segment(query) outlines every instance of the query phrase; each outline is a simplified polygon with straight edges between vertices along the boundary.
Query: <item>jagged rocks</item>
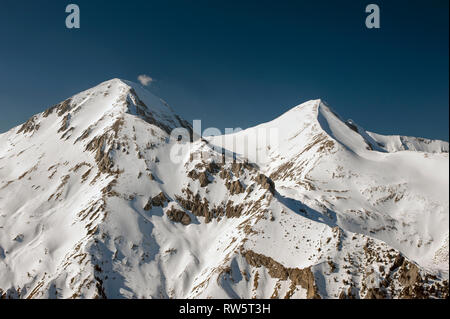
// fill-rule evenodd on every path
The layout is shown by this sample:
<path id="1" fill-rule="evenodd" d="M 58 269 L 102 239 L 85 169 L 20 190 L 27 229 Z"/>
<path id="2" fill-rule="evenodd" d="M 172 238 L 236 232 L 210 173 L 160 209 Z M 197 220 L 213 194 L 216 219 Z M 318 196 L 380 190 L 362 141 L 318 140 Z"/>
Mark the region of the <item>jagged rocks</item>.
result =
<path id="1" fill-rule="evenodd" d="M 119 193 L 118 193 L 112 189 L 114 188 L 112 187 L 116 186 L 117 182 L 117 179 L 114 179 L 104 188 L 102 190 L 103 195 L 109 197 L 119 197 Z"/>
<path id="2" fill-rule="evenodd" d="M 292 269 L 289 269 L 289 277 L 295 285 L 299 285 L 303 288 L 307 290 L 307 299 L 320 299 L 320 295 L 319 295 L 316 287 L 314 275 L 310 267 L 303 269 L 296 268 Z"/>
<path id="3" fill-rule="evenodd" d="M 189 198 L 185 199 L 179 196 L 176 196 L 176 199 L 183 208 L 192 212 L 195 216 L 204 217 L 206 218 L 205 222 L 208 223 L 214 217 L 212 212 L 209 209 L 209 204 L 208 202 L 204 197 L 203 202 L 199 194 L 194 195 L 193 197 L 192 193 L 188 193 L 188 197 Z"/>
<path id="4" fill-rule="evenodd" d="M 163 207 L 168 200 L 164 193 L 162 191 L 161 193 L 154 197 L 149 199 L 143 210 L 148 211 L 152 209 L 152 207 Z"/>
<path id="5" fill-rule="evenodd" d="M 377 288 L 369 288 L 365 297 L 363 298 L 366 299 L 384 299 L 386 298 L 386 294 L 381 289 Z"/>
<path id="6" fill-rule="evenodd" d="M 274 180 L 283 179 L 287 176 L 293 176 L 292 171 L 294 164 L 294 162 L 288 162 L 279 166 L 270 176 L 271 179 Z"/>
<path id="7" fill-rule="evenodd" d="M 228 218 L 236 218 L 241 216 L 244 209 L 244 205 L 234 205 L 233 201 L 230 200 L 222 205 L 216 206 L 210 209 L 210 204 L 206 198 L 202 199 L 199 194 L 193 195 L 189 188 L 182 191 L 186 193 L 187 199 L 176 195 L 175 197 L 177 201 L 183 209 L 190 211 L 196 216 L 201 217 L 205 217 L 205 223 L 209 223 L 213 218 L 220 218 L 224 216 Z"/>
<path id="8" fill-rule="evenodd" d="M 87 138 L 90 134 L 91 132 L 91 128 L 87 128 L 87 129 L 83 131 L 82 135 L 81 135 L 75 140 L 74 144 L 81 140 L 83 140 Z"/>
<path id="9" fill-rule="evenodd" d="M 197 171 L 193 170 L 188 173 L 188 177 L 192 179 L 193 180 L 199 180 L 201 188 L 202 187 L 206 187 L 210 182 L 207 175 L 206 171 L 199 173 Z"/>
<path id="10" fill-rule="evenodd" d="M 403 263 L 405 259 L 401 254 L 398 254 L 395 259 L 393 264 L 390 269 L 390 271 L 393 271 L 400 267 Z"/>
<path id="11" fill-rule="evenodd" d="M 48 109 L 43 113 L 43 117 L 46 118 L 56 110 L 57 111 L 57 115 L 60 116 L 64 115 L 65 113 L 71 109 L 71 100 L 70 98 Z"/>
<path id="12" fill-rule="evenodd" d="M 233 162 L 231 168 L 232 172 L 237 176 L 239 177 L 245 170 L 250 171 L 254 171 L 255 167 L 254 168 L 254 164 L 250 164 L 247 160 L 243 162 Z"/>
<path id="13" fill-rule="evenodd" d="M 164 205 L 168 200 L 164 193 L 162 192 L 156 196 L 152 198 L 152 205 L 155 206 L 163 207 Z"/>
<path id="14" fill-rule="evenodd" d="M 40 124 L 38 123 L 36 123 L 37 118 L 36 116 L 32 116 L 28 121 L 23 124 L 17 132 L 17 134 L 23 133 L 24 134 L 33 132 L 39 130 L 40 126 Z"/>
<path id="15" fill-rule="evenodd" d="M 213 161 L 212 161 L 208 163 L 201 163 L 197 164 L 195 168 L 198 169 L 203 169 L 205 170 L 199 173 L 195 170 L 192 170 L 188 175 L 191 179 L 195 180 L 198 179 L 201 187 L 205 187 L 210 183 L 209 176 L 215 175 L 216 174 L 220 171 L 221 167 Z"/>
<path id="16" fill-rule="evenodd" d="M 225 209 L 225 213 L 226 217 L 231 218 L 236 218 L 240 217 L 244 208 L 244 207 L 242 204 L 238 205 L 232 205 L 234 204 L 233 201 L 228 201 L 228 202 Z"/>
<path id="17" fill-rule="evenodd" d="M 256 267 L 265 267 L 268 271 L 269 275 L 273 278 L 280 279 L 284 281 L 290 279 L 292 283 L 297 286 L 298 285 L 307 290 L 306 294 L 308 299 L 320 299 L 315 282 L 314 274 L 312 272 L 310 267 L 305 269 L 293 268 L 286 268 L 281 264 L 270 257 L 265 256 L 261 254 L 256 253 L 250 250 L 248 250 L 243 253 L 243 255 L 249 265 Z"/>
<path id="18" fill-rule="evenodd" d="M 336 269 L 336 267 L 335 263 L 330 260 L 329 259 L 328 264 L 330 267 L 330 272 L 333 273 Z"/>
<path id="19" fill-rule="evenodd" d="M 275 186 L 273 181 L 269 178 L 263 174 L 259 174 L 255 179 L 255 181 L 265 189 L 269 190 L 273 195 L 275 192 Z"/>
<path id="20" fill-rule="evenodd" d="M 262 266 L 268 270 L 269 275 L 273 278 L 277 278 L 283 280 L 287 280 L 289 276 L 288 270 L 281 264 L 277 262 L 270 257 L 265 256 L 261 254 L 256 253 L 248 249 L 243 255 L 249 265 L 253 266 L 258 268 Z"/>
<path id="21" fill-rule="evenodd" d="M 70 114 L 67 114 L 63 119 L 61 123 L 61 127 L 59 128 L 58 133 L 64 132 L 64 131 L 68 129 L 70 121 Z"/>
<path id="22" fill-rule="evenodd" d="M 171 209 L 166 212 L 166 214 L 171 221 L 183 224 L 184 225 L 188 225 L 191 223 L 191 219 L 189 215 L 184 212 L 184 211 L 176 209 L 172 207 Z"/>
<path id="23" fill-rule="evenodd" d="M 230 170 L 225 169 L 222 169 L 219 174 L 220 178 L 225 179 L 223 180 L 227 180 L 231 179 L 231 175 L 229 171 Z"/>
<path id="24" fill-rule="evenodd" d="M 68 99 L 62 102 L 63 103 L 58 104 L 56 109 L 58 113 L 57 113 L 59 117 L 61 116 L 71 109 L 71 99 Z"/>
<path id="25" fill-rule="evenodd" d="M 206 172 L 201 172 L 203 173 L 200 173 L 198 177 L 200 184 L 201 187 L 205 187 L 210 183 L 207 175 Z"/>
<path id="26" fill-rule="evenodd" d="M 347 291 L 345 291 L 345 288 L 340 291 L 338 298 L 341 299 L 356 299 L 354 292 L 352 287 L 348 287 Z"/>
<path id="27" fill-rule="evenodd" d="M 113 174 L 112 168 L 114 164 L 110 156 L 109 151 L 104 150 L 110 143 L 109 135 L 106 133 L 102 135 L 94 138 L 88 143 L 86 147 L 86 151 L 96 151 L 95 157 L 100 173 L 106 173 Z"/>
<path id="28" fill-rule="evenodd" d="M 404 262 L 399 271 L 400 272 L 399 281 L 403 286 L 407 287 L 411 287 L 415 285 L 417 283 L 422 281 L 422 279 L 419 273 L 419 269 L 416 265 L 406 261 L 407 262 Z"/>
<path id="29" fill-rule="evenodd" d="M 398 280 L 400 284 L 404 287 L 401 292 L 400 297 L 406 299 L 415 298 L 415 299 L 419 298 L 421 299 L 428 298 L 430 291 L 431 287 L 425 287 L 422 277 L 420 275 L 419 268 L 414 264 L 404 259 L 404 260 L 399 270 L 399 275 Z M 447 288 L 447 295 L 448 293 L 448 286 Z"/>
<path id="30" fill-rule="evenodd" d="M 363 248 L 368 263 L 385 261 L 386 256 L 391 262 L 391 265 L 387 264 L 377 267 L 379 272 L 378 279 L 374 285 L 374 274 L 376 274 L 375 268 L 369 266 L 362 276 L 366 278 L 362 286 L 361 295 L 365 294 L 365 298 L 369 299 L 394 298 L 410 299 L 441 298 L 448 296 L 448 283 L 445 281 L 437 282 L 437 277 L 420 270 L 418 266 L 410 261 L 400 253 L 394 254 L 389 253 L 384 255 L 374 248 L 374 241 L 368 240 Z"/>
<path id="31" fill-rule="evenodd" d="M 229 191 L 231 195 L 234 195 L 244 193 L 245 189 L 239 180 L 235 180 L 237 181 L 230 182 L 226 182 L 225 185 Z"/>
<path id="32" fill-rule="evenodd" d="M 53 200 L 51 199 L 58 200 L 62 194 L 63 189 L 64 187 L 68 182 L 70 178 L 70 175 L 66 175 L 61 178 L 61 182 L 59 186 L 58 186 L 56 190 L 48 199 L 48 201 Z"/>
<path id="33" fill-rule="evenodd" d="M 114 135 L 116 139 L 120 130 L 124 123 L 124 119 L 123 117 L 119 117 L 114 123 L 111 128 L 114 132 Z"/>
<path id="34" fill-rule="evenodd" d="M 243 165 L 242 163 L 238 163 L 234 162 L 235 163 L 232 163 L 231 169 L 235 176 L 239 177 L 242 169 Z"/>
<path id="35" fill-rule="evenodd" d="M 205 170 L 211 174 L 215 174 L 219 172 L 221 167 L 213 161 L 212 161 L 205 165 Z"/>
<path id="36" fill-rule="evenodd" d="M 82 183 L 84 183 L 86 181 L 90 174 L 92 169 L 91 168 L 87 170 L 82 176 Z"/>

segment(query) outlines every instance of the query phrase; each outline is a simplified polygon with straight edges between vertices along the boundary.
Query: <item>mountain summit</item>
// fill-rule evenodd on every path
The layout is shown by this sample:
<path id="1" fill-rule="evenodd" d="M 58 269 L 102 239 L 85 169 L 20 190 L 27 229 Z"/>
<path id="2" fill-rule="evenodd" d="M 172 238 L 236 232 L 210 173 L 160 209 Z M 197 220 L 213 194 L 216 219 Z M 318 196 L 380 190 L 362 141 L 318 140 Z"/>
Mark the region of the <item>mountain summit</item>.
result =
<path id="1" fill-rule="evenodd" d="M 448 164 L 448 143 L 412 137 L 385 136 L 366 131 L 352 121 L 344 121 L 321 100 L 313 100 L 296 107 L 270 122 L 232 134 L 190 140 L 177 138 L 181 130 L 193 135 L 191 125 L 180 117 L 163 101 L 133 82 L 113 79 L 76 95 L 31 118 L 25 123 L 0 135 L 0 296 L 8 298 L 371 298 L 448 298 Z"/>

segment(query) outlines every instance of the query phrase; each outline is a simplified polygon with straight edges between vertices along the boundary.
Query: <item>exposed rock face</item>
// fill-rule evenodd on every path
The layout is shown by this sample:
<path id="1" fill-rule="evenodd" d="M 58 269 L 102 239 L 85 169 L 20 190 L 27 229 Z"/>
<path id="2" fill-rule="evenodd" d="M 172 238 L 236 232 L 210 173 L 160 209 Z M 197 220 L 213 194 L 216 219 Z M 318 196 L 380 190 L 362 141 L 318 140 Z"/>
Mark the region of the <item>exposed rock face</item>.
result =
<path id="1" fill-rule="evenodd" d="M 314 275 L 311 270 L 311 268 L 302 269 L 296 268 L 287 268 L 270 257 L 265 256 L 261 254 L 256 253 L 250 250 L 246 250 L 244 254 L 245 258 L 250 265 L 256 267 L 263 267 L 267 268 L 270 276 L 274 278 L 278 278 L 285 281 L 289 278 L 293 285 L 300 286 L 307 290 L 306 294 L 308 299 L 320 299 L 316 286 Z"/>
<path id="2" fill-rule="evenodd" d="M 108 133 L 93 138 L 86 146 L 86 151 L 91 151 L 95 152 L 95 159 L 100 172 L 106 174 L 115 174 L 112 169 L 114 165 L 111 154 L 111 148 L 113 144 L 114 140 Z"/>
<path id="3" fill-rule="evenodd" d="M 273 195 L 275 192 L 275 186 L 272 180 L 263 174 L 259 174 L 256 178 L 255 181 L 263 187 L 263 188 L 269 190 Z"/>
<path id="4" fill-rule="evenodd" d="M 400 295 L 401 298 L 410 299 L 423 299 L 428 298 L 431 296 L 438 296 L 442 298 L 448 298 L 449 292 L 448 281 L 443 281 L 442 284 L 438 283 L 430 284 L 429 280 L 431 277 L 427 275 L 425 277 L 427 278 L 422 278 L 420 271 L 416 264 L 410 262 L 404 259 L 402 264 L 398 272 L 398 282 L 404 287 Z"/>
<path id="5" fill-rule="evenodd" d="M 232 182 L 228 182 L 227 181 L 226 186 L 230 192 L 231 195 L 240 194 L 244 192 L 245 190 L 245 189 L 239 180 L 237 180 Z"/>
<path id="6" fill-rule="evenodd" d="M 210 183 L 207 175 L 206 172 L 201 172 L 198 177 L 200 184 L 201 187 L 205 187 Z"/>
<path id="7" fill-rule="evenodd" d="M 229 200 L 221 205 L 217 206 L 210 207 L 210 204 L 206 198 L 202 198 L 198 193 L 194 195 L 188 190 L 184 190 L 186 198 L 176 195 L 175 197 L 180 206 L 189 211 L 194 215 L 200 217 L 205 217 L 205 222 L 208 223 L 214 218 L 221 218 L 225 216 L 229 218 L 236 218 L 240 217 L 244 209 L 244 205 L 235 205 L 233 201 Z"/>
<path id="8" fill-rule="evenodd" d="M 70 120 L 70 114 L 67 114 L 63 119 L 61 123 L 61 126 L 59 130 L 58 129 L 58 133 L 64 132 L 65 131 L 69 128 Z"/>
<path id="9" fill-rule="evenodd" d="M 164 193 L 162 191 L 160 194 L 152 198 L 152 205 L 155 206 L 163 207 L 164 205 L 168 200 Z"/>
<path id="10" fill-rule="evenodd" d="M 395 259 L 393 264 L 390 269 L 390 271 L 393 271 L 399 268 L 404 263 L 405 259 L 401 254 L 398 254 Z M 366 245 L 365 247 L 367 247 Z"/>
<path id="11" fill-rule="evenodd" d="M 163 207 L 168 200 L 164 193 L 162 191 L 161 193 L 154 197 L 149 199 L 149 200 L 146 205 L 145 204 L 144 210 L 148 211 L 152 209 L 152 207 Z"/>
<path id="12" fill-rule="evenodd" d="M 212 161 L 205 165 L 205 170 L 211 174 L 213 175 L 218 173 L 219 172 L 221 168 L 218 164 L 213 161 Z"/>
<path id="13" fill-rule="evenodd" d="M 235 176 L 239 177 L 241 173 L 243 173 L 246 169 L 246 171 L 255 172 L 255 167 L 247 161 L 243 161 L 245 162 L 233 162 L 231 168 L 231 169 Z"/>
<path id="14" fill-rule="evenodd" d="M 195 170 L 191 170 L 188 175 L 191 179 L 195 180 L 199 180 L 200 186 L 202 187 L 206 187 L 210 182 L 206 171 L 201 172 L 199 173 Z"/>
<path id="15" fill-rule="evenodd" d="M 35 122 L 37 117 L 33 116 L 27 122 L 23 124 L 17 132 L 17 134 L 23 133 L 23 134 L 27 133 L 31 133 L 40 129 L 40 124 Z"/>
<path id="16" fill-rule="evenodd" d="M 316 287 L 315 280 L 314 276 L 310 268 L 302 269 L 294 268 L 296 269 L 290 269 L 289 273 L 289 277 L 294 284 L 302 286 L 303 288 L 307 290 L 307 299 L 320 299 L 320 295 L 319 295 Z"/>
<path id="17" fill-rule="evenodd" d="M 417 283 L 419 283 L 423 280 L 420 276 L 418 267 L 414 264 L 408 262 L 404 262 L 401 267 L 400 272 L 399 281 L 403 286 L 408 287 L 412 287 Z"/>
<path id="18" fill-rule="evenodd" d="M 174 222 L 180 223 L 184 225 L 188 225 L 191 223 L 191 219 L 189 215 L 184 212 L 185 211 L 178 210 L 172 207 L 171 209 L 166 212 L 167 215 L 170 220 Z"/>
<path id="19" fill-rule="evenodd" d="M 180 205 L 182 207 L 187 210 L 192 212 L 196 216 L 201 216 L 206 218 L 206 222 L 210 222 L 212 215 L 209 210 L 209 205 L 208 201 L 204 198 L 202 199 L 198 193 L 194 196 L 191 192 L 187 192 L 187 199 L 180 196 L 176 196 L 176 199 Z"/>
<path id="20" fill-rule="evenodd" d="M 46 118 L 50 115 L 51 115 L 55 110 L 57 114 L 59 118 L 60 117 L 62 116 L 71 109 L 71 105 L 72 101 L 70 98 L 62 102 L 53 106 L 48 109 L 43 113 L 43 117 Z"/>
<path id="21" fill-rule="evenodd" d="M 386 297 L 383 291 L 378 288 L 369 288 L 365 297 L 363 298 L 368 299 L 385 299 Z"/>
<path id="22" fill-rule="evenodd" d="M 384 260 L 384 256 L 372 248 L 373 244 L 369 240 L 363 248 L 369 262 L 380 262 L 384 261 L 390 267 L 380 266 L 379 269 L 384 278 L 379 278 L 380 282 L 379 286 L 373 285 L 374 281 L 373 276 L 374 270 L 363 272 L 363 284 L 361 292 L 365 299 L 384 299 L 388 298 L 419 299 L 429 298 L 430 296 L 434 296 L 438 298 L 446 298 L 448 295 L 448 281 L 436 282 L 436 277 L 425 273 L 415 264 L 406 259 L 403 255 L 399 254 L 395 256 L 388 254 L 386 256 L 388 260 Z M 367 278 L 372 278 L 368 283 Z"/>
<path id="23" fill-rule="evenodd" d="M 243 212 L 244 209 L 244 205 L 240 204 L 236 205 L 235 206 L 233 201 L 228 201 L 226 206 L 225 209 L 225 215 L 229 218 L 235 218 L 240 217 Z"/>
<path id="24" fill-rule="evenodd" d="M 226 169 L 222 169 L 220 172 L 219 176 L 221 176 L 219 177 L 225 180 L 227 180 L 231 179 L 231 175 L 229 171 Z"/>

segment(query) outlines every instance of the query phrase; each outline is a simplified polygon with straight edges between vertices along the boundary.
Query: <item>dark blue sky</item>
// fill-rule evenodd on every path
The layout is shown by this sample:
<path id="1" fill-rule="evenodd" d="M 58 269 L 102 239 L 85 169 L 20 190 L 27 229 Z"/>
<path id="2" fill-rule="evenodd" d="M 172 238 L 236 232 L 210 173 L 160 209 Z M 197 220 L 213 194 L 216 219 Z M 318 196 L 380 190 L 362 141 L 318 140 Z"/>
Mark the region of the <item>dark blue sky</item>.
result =
<path id="1" fill-rule="evenodd" d="M 448 96 L 449 74 L 449 2 L 433 0 L 421 1 L 410 0 L 272 1 L 259 0 L 223 1 L 210 0 L 178 1 L 173 0 L 155 1 L 112 1 L 92 0 L 52 1 L 48 0 L 34 1 L 0 0 L 0 133 L 21 123 L 32 115 L 78 92 L 115 77 L 136 81 L 137 75 L 145 73 L 156 79 L 150 90 L 164 99 L 186 120 L 203 119 L 203 126 L 246 128 L 272 119 L 296 105 L 310 99 L 322 98 L 345 118 L 350 118 L 368 130 L 384 134 L 400 134 L 449 140 L 449 100 Z M 81 30 L 65 29 L 65 6 L 70 3 L 79 4 L 81 11 Z M 375 3 L 381 7 L 381 30 L 365 29 L 365 5 Z"/>

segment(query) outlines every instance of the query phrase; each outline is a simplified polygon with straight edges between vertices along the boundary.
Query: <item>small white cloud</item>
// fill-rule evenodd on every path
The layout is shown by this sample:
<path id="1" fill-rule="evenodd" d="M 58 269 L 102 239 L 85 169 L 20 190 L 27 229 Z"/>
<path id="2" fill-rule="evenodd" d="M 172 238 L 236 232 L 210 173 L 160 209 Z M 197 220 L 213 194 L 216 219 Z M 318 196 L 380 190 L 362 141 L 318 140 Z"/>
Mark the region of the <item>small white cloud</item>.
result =
<path id="1" fill-rule="evenodd" d="M 138 79 L 138 80 L 142 85 L 147 86 L 153 82 L 154 82 L 154 79 L 147 75 L 143 74 L 141 75 L 139 75 L 137 79 Z"/>

